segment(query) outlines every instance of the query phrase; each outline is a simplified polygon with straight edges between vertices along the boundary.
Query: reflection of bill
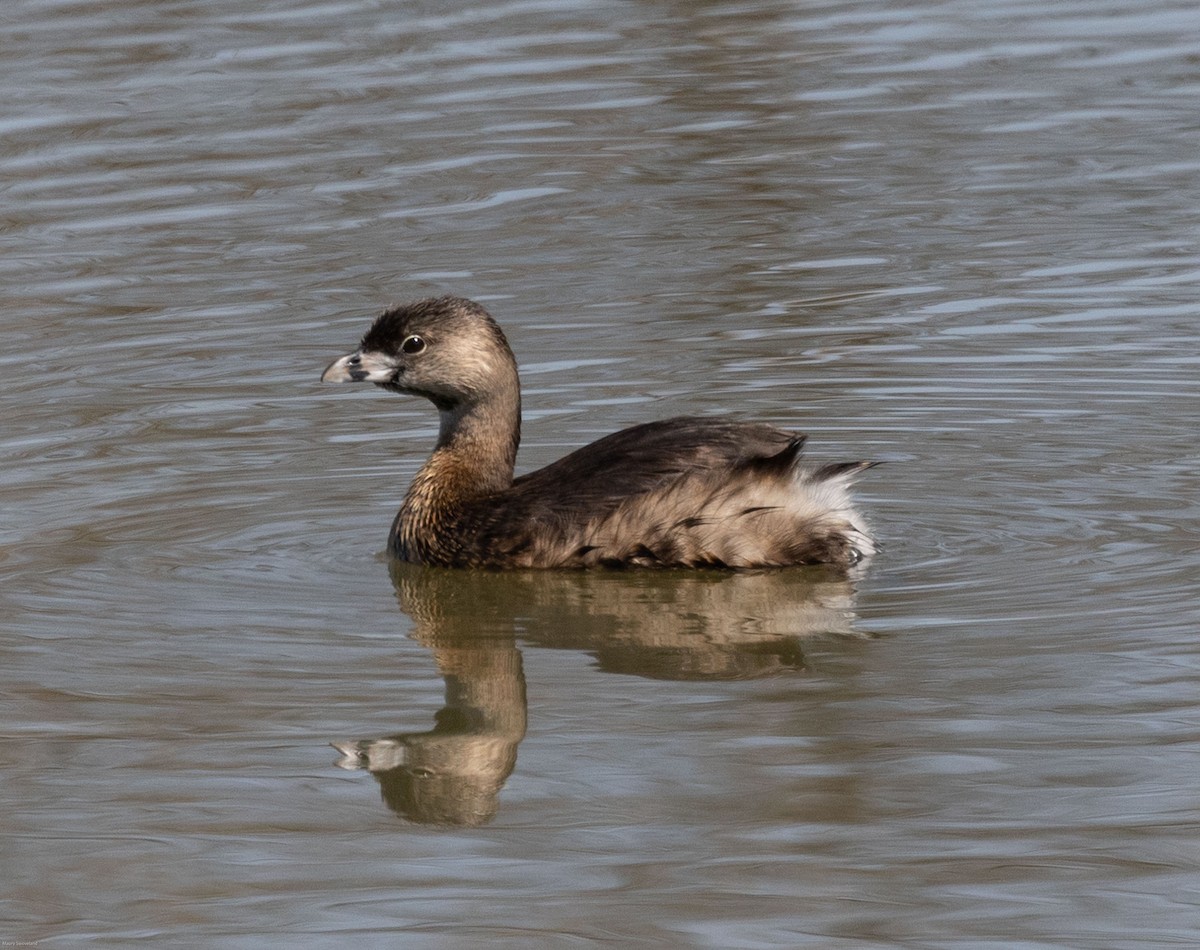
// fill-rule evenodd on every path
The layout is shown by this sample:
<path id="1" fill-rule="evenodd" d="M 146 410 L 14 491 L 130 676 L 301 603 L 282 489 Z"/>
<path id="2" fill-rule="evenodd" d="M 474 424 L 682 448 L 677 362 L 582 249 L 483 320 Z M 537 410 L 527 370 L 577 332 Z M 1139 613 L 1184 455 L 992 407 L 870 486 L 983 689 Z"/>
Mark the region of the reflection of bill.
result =
<path id="1" fill-rule="evenodd" d="M 864 636 L 855 631 L 852 582 L 813 571 L 715 572 L 461 572 L 393 562 L 392 575 L 401 607 L 414 621 L 413 638 L 430 648 L 446 684 L 445 702 L 432 730 L 367 740 L 333 743 L 344 756 L 337 764 L 350 769 L 369 769 L 376 777 L 389 808 L 415 822 L 453 826 L 480 825 L 495 817 L 498 793 L 515 765 L 517 747 L 527 729 L 525 684 L 516 637 L 538 646 L 589 651 L 604 670 L 664 679 L 747 679 L 803 669 L 802 640 L 818 636 Z"/>

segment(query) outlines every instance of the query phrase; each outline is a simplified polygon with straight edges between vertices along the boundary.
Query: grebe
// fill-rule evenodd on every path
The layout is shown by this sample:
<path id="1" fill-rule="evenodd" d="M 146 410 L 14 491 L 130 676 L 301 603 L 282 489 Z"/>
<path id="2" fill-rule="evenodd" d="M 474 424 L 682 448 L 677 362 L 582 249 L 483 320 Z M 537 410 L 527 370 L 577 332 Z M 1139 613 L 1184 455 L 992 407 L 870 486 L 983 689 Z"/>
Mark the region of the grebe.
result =
<path id="1" fill-rule="evenodd" d="M 400 560 L 450 567 L 511 568 L 658 567 L 758 568 L 810 564 L 849 568 L 877 549 L 848 495 L 850 481 L 875 461 L 857 461 L 810 467 L 799 464 L 805 437 L 764 424 L 682 416 L 640 425 L 608 435 L 543 468 L 513 479 L 521 419 L 518 366 L 502 330 L 482 306 L 464 298 L 443 295 L 396 307 L 382 314 L 364 335 L 357 350 L 330 363 L 320 378 L 327 382 L 370 382 L 395 392 L 426 397 L 440 412 L 440 432 L 432 455 L 415 476 L 391 528 L 388 550 Z"/>

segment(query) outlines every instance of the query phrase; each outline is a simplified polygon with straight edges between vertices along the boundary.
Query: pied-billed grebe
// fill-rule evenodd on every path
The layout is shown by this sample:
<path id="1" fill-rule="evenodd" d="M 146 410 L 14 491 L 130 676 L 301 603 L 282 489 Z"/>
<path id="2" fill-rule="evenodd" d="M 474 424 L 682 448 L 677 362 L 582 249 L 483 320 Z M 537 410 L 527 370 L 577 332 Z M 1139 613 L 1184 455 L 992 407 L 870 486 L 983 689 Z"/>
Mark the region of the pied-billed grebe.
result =
<path id="1" fill-rule="evenodd" d="M 502 331 L 480 304 L 447 295 L 397 307 L 382 314 L 365 334 L 357 350 L 330 363 L 320 379 L 330 382 L 372 382 L 390 391 L 427 397 L 440 411 L 440 430 L 434 452 L 414 478 L 390 531 L 388 550 L 400 560 L 452 567 L 525 568 L 612 566 L 754 568 L 818 563 L 848 568 L 876 549 L 847 494 L 851 479 L 874 462 L 835 463 L 812 469 L 798 464 L 804 437 L 763 424 L 681 417 L 631 427 L 598 440 L 537 471 L 513 479 L 520 434 L 520 391 L 516 362 Z"/>

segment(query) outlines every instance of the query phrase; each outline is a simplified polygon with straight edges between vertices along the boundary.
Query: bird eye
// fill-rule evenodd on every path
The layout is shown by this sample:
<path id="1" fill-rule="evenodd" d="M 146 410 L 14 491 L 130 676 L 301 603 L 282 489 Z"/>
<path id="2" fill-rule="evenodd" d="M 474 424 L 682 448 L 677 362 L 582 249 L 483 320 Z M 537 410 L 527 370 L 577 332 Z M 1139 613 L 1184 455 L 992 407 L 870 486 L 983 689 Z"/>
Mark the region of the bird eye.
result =
<path id="1" fill-rule="evenodd" d="M 410 335 L 401 342 L 401 349 L 403 353 L 412 355 L 422 352 L 426 347 L 426 341 L 421 337 L 417 335 Z"/>

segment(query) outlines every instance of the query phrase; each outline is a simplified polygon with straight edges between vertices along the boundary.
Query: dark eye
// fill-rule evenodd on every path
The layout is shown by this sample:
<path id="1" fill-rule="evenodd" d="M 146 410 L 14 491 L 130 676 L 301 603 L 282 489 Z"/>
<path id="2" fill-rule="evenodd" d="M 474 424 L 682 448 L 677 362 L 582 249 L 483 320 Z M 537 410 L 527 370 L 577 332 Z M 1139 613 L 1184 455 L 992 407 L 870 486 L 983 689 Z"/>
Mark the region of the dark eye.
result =
<path id="1" fill-rule="evenodd" d="M 406 354 L 416 354 L 422 352 L 426 347 L 426 343 L 424 339 L 417 335 L 411 335 L 404 339 L 401 345 L 402 352 Z"/>

